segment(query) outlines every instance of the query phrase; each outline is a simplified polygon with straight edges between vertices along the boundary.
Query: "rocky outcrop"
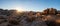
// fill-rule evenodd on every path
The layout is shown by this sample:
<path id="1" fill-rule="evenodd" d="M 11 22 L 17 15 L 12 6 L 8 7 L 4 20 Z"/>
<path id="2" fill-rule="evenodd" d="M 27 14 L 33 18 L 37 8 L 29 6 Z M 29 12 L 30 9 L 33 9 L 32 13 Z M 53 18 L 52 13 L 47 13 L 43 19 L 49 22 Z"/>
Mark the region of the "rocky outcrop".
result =
<path id="1" fill-rule="evenodd" d="M 20 13 L 18 14 L 16 13 L 16 10 L 10 10 L 6 12 L 6 10 L 2 10 L 2 9 L 0 9 L 0 13 L 2 13 L 0 14 L 0 26 L 60 26 L 60 14 L 59 11 L 57 11 L 56 9 L 53 8 L 47 8 L 46 10 L 43 11 L 43 12 L 33 12 L 33 11 L 30 11 L 30 12 L 23 12 L 23 13 Z M 1 12 L 1 11 L 3 11 Z M 6 15 L 7 14 L 7 15 Z M 16 14 L 17 14 L 17 15 Z"/>
<path id="2" fill-rule="evenodd" d="M 53 8 L 48 8 L 42 12 L 45 14 L 53 15 L 57 14 L 57 10 Z"/>

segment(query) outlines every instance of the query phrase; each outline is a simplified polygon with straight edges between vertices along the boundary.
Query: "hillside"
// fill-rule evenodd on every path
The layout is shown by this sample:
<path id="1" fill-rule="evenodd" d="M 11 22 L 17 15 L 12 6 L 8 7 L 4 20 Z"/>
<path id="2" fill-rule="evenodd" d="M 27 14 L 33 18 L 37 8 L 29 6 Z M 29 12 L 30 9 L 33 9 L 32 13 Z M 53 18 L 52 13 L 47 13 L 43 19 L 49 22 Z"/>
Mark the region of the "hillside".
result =
<path id="1" fill-rule="evenodd" d="M 15 12 L 18 10 L 6 10 L 0 9 L 0 26 L 60 26 L 60 11 L 56 9 L 52 8 L 48 8 L 44 10 L 42 11 L 44 12 L 37 12 L 31 11 L 25 12 L 27 11 L 23 12 Z"/>

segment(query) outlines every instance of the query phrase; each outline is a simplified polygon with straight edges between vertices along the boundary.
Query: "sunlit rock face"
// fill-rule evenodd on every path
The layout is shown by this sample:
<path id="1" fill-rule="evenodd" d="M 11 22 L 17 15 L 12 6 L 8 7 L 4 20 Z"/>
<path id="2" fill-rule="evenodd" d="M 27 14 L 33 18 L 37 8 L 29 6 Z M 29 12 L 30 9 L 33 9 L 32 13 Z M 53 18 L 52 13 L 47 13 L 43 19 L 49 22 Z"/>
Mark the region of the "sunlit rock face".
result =
<path id="1" fill-rule="evenodd" d="M 60 26 L 60 19 L 57 19 L 55 20 L 56 24 L 54 25 L 59 26 Z"/>
<path id="2" fill-rule="evenodd" d="M 56 23 L 60 23 L 60 19 L 56 19 Z"/>
<path id="3" fill-rule="evenodd" d="M 46 26 L 55 26 L 56 24 L 55 19 L 56 21 L 57 16 L 55 15 L 44 15 L 42 19 L 44 21 L 46 21 L 44 22 L 48 25 Z"/>
<path id="4" fill-rule="evenodd" d="M 56 19 L 58 17 L 55 15 L 42 15 L 42 20 L 47 21 L 51 21 Z"/>
<path id="5" fill-rule="evenodd" d="M 56 14 L 56 16 L 60 17 L 60 14 Z"/>
<path id="6" fill-rule="evenodd" d="M 35 15 L 37 16 L 35 17 L 39 17 L 43 15 L 42 14 L 41 12 L 37 12 Z"/>
<path id="7" fill-rule="evenodd" d="M 48 15 L 43 17 L 46 19 L 45 21 L 48 26 L 60 26 L 60 18 L 55 15 Z"/>

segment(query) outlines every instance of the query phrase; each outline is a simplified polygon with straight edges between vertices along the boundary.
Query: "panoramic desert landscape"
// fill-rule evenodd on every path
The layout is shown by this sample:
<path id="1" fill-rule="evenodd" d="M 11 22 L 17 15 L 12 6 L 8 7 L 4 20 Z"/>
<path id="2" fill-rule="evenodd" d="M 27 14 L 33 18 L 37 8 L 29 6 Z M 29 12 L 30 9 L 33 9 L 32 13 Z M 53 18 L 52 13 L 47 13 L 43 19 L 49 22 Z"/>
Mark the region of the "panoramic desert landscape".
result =
<path id="1" fill-rule="evenodd" d="M 60 0 L 0 0 L 0 26 L 60 26 Z"/>
<path id="2" fill-rule="evenodd" d="M 17 10 L 6 10 L 0 9 L 0 26 L 60 26 L 60 11 L 56 9 L 52 8 L 48 8 L 46 9 L 42 11 L 44 12 L 38 12 L 30 11 L 26 12 L 28 11 L 22 12 L 17 12 Z"/>

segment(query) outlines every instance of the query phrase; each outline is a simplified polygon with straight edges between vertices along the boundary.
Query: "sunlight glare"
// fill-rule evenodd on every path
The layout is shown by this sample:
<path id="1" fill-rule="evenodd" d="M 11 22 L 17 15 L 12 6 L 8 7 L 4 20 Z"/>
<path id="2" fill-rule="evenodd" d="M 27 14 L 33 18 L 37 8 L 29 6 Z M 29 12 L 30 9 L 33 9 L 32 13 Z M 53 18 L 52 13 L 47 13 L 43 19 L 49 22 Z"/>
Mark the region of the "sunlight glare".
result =
<path id="1" fill-rule="evenodd" d="M 18 11 L 16 12 L 23 12 L 24 9 L 20 8 L 14 8 Z"/>

